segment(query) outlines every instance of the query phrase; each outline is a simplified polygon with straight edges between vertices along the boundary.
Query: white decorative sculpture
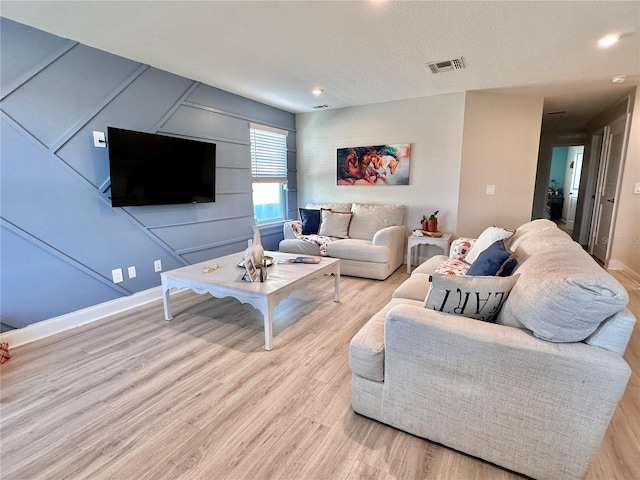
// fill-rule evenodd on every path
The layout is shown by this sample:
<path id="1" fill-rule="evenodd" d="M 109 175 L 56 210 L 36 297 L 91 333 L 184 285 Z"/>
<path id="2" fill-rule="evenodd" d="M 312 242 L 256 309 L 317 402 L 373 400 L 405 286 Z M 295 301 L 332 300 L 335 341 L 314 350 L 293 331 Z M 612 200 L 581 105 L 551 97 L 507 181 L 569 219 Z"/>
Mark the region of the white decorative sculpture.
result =
<path id="1" fill-rule="evenodd" d="M 257 256 L 256 261 L 256 265 L 264 266 L 264 249 L 261 243 L 260 230 L 254 227 L 254 231 L 253 246 L 256 250 Z"/>
<path id="2" fill-rule="evenodd" d="M 253 241 L 251 240 L 248 241 L 248 247 L 245 251 L 243 257 L 245 259 L 251 257 L 254 265 L 261 270 L 261 281 L 265 281 L 263 280 L 266 279 L 266 266 L 264 262 L 264 249 L 261 244 L 260 232 L 258 228 L 254 228 L 254 236 Z"/>

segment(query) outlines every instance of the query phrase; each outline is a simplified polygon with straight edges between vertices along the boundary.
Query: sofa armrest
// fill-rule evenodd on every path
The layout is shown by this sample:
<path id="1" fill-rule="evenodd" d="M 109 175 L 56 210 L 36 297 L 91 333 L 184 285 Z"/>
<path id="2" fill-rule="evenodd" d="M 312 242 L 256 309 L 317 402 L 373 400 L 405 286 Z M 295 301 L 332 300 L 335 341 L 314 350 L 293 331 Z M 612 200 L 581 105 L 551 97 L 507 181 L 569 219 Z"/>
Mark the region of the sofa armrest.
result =
<path id="1" fill-rule="evenodd" d="M 296 221 L 288 221 L 283 224 L 283 229 L 284 239 L 296 239 L 296 231 L 301 231 L 302 225 L 300 221 L 294 220 Z"/>
<path id="2" fill-rule="evenodd" d="M 372 244 L 375 246 L 385 246 L 394 249 L 400 244 L 404 249 L 404 243 L 406 236 L 406 228 L 402 225 L 400 226 L 392 226 L 384 228 L 376 232 L 372 240 Z"/>
<path id="3" fill-rule="evenodd" d="M 407 233 L 404 225 L 399 226 L 392 226 L 384 228 L 376 232 L 372 240 L 372 244 L 375 246 L 385 246 L 389 248 L 391 255 L 389 263 L 392 267 L 392 271 L 403 264 Z"/>
<path id="4" fill-rule="evenodd" d="M 389 310 L 385 322 L 384 394 L 385 414 L 382 421 L 444 445 L 510 468 L 528 464 L 528 470 L 516 469 L 535 478 L 563 478 L 563 470 L 568 463 L 585 474 L 606 430 L 612 415 L 624 391 L 631 372 L 623 358 L 615 353 L 581 343 L 550 343 L 535 338 L 528 331 L 451 315 L 411 305 L 400 305 Z M 546 458 L 545 462 L 531 466 L 531 458 Z M 513 448 L 524 444 L 527 448 Z"/>

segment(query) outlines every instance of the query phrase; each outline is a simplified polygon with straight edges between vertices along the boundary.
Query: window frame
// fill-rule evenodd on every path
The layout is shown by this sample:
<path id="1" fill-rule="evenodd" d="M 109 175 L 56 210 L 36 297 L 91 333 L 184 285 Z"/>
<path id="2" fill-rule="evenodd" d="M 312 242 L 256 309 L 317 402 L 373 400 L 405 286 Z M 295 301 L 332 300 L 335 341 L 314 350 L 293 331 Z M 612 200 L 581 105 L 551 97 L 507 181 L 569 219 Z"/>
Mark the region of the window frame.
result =
<path id="1" fill-rule="evenodd" d="M 288 131 L 260 124 L 250 123 L 250 144 L 252 191 L 252 203 L 254 219 L 257 224 L 267 224 L 285 221 L 287 217 L 287 205 L 288 201 L 287 194 L 288 187 L 287 141 Z M 254 201 L 255 185 L 259 183 L 279 184 L 279 200 L 280 214 L 278 218 L 258 219 L 256 213 L 256 205 Z"/>

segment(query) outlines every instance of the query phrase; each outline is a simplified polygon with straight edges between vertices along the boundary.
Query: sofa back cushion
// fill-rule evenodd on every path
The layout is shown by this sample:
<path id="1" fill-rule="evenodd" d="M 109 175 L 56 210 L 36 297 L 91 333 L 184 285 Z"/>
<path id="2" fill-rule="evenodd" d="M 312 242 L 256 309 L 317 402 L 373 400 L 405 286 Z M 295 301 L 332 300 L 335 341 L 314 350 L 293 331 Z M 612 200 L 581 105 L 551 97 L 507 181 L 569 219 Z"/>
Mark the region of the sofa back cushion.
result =
<path id="1" fill-rule="evenodd" d="M 517 267 L 516 271 L 520 276 L 498 317 L 498 323 L 508 325 L 521 324 L 539 338 L 553 342 L 574 342 L 581 341 L 592 335 L 604 320 L 624 308 L 628 301 L 628 295 L 625 289 L 573 241 L 573 245 L 559 244 L 557 248 L 532 255 Z"/>
<path id="2" fill-rule="evenodd" d="M 351 212 L 352 203 L 307 203 L 306 206 L 307 209 L 313 209 L 317 210 L 326 209 L 336 212 L 348 213 Z"/>
<path id="3" fill-rule="evenodd" d="M 372 240 L 376 232 L 384 228 L 403 224 L 406 207 L 403 205 L 381 205 L 352 203 L 351 210 L 353 214 L 349 228 L 349 237 L 355 239 Z"/>
<path id="4" fill-rule="evenodd" d="M 510 249 L 517 255 L 519 263 L 525 262 L 527 258 L 535 255 L 562 250 L 571 249 L 582 250 L 582 248 L 578 243 L 574 242 L 568 234 L 558 228 L 555 225 L 551 228 L 531 231 L 509 242 Z"/>
<path id="5" fill-rule="evenodd" d="M 526 223 L 518 227 L 510 238 L 510 247 L 513 249 L 517 248 L 517 243 L 521 241 L 528 233 L 536 231 L 553 229 L 553 230 L 557 229 L 557 225 L 550 220 L 544 219 L 537 219 Z"/>

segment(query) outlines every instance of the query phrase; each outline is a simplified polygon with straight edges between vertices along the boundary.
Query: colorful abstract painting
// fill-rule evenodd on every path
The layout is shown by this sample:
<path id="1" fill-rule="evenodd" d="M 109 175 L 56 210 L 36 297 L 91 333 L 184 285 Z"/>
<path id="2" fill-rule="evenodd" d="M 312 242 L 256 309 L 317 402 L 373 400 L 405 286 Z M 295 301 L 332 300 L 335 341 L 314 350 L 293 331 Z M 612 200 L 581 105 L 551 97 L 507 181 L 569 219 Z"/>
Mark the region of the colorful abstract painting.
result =
<path id="1" fill-rule="evenodd" d="M 341 148 L 337 149 L 337 185 L 409 185 L 409 175 L 411 144 L 395 144 L 393 145 L 377 145 L 373 146 Z"/>

